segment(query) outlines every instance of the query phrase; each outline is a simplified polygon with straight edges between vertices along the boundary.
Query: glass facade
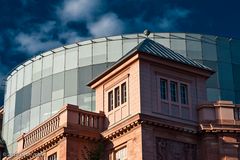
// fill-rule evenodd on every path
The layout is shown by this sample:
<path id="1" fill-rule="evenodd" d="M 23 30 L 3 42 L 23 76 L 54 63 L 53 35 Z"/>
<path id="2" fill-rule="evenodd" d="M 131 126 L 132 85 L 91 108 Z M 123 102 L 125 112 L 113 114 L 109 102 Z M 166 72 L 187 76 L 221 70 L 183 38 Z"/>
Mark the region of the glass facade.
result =
<path id="1" fill-rule="evenodd" d="M 95 92 L 86 86 L 88 82 L 108 68 L 144 39 L 144 34 L 131 34 L 94 39 L 76 43 L 45 52 L 27 61 L 15 69 L 8 77 L 6 82 L 3 127 L 3 137 L 7 144 L 10 153 L 14 152 L 16 147 L 16 138 L 23 133 L 28 131 L 33 128 L 59 110 L 64 104 L 69 103 L 77 105 L 83 109 L 93 111 L 95 110 Z M 209 101 L 214 101 L 220 99 L 227 100 L 231 100 L 236 103 L 240 103 L 240 80 L 239 76 L 240 70 L 240 40 L 230 38 L 207 35 L 184 33 L 151 33 L 148 37 L 181 54 L 206 65 L 214 69 L 216 72 L 207 82 L 207 95 Z"/>

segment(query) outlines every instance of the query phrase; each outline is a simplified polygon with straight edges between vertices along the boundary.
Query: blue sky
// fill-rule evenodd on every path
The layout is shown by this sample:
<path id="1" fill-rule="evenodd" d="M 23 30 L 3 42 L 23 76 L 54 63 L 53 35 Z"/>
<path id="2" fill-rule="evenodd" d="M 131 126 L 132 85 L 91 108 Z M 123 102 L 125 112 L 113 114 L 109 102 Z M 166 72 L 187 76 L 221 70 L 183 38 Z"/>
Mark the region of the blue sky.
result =
<path id="1" fill-rule="evenodd" d="M 66 44 L 86 39 L 104 36 L 129 33 L 135 33 L 142 32 L 146 28 L 154 32 L 189 32 L 219 35 L 230 37 L 240 38 L 240 2 L 237 0 L 53 0 L 49 1 L 43 0 L 0 0 L 0 79 L 1 82 L 7 73 L 18 64 L 24 61 L 28 58 L 47 50 Z M 2 104 L 3 92 L 4 91 L 0 90 L 0 105 Z"/>

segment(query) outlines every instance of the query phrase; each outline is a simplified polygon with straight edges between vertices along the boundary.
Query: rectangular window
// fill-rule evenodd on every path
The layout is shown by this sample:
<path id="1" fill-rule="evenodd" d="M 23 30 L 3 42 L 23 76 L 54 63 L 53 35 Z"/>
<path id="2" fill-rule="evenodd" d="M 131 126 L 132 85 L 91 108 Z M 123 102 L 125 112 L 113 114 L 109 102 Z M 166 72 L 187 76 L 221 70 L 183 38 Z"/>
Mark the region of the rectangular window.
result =
<path id="1" fill-rule="evenodd" d="M 236 107 L 238 108 L 234 108 L 235 114 L 235 120 L 240 120 L 240 108 Z"/>
<path id="2" fill-rule="evenodd" d="M 170 84 L 171 100 L 171 101 L 176 102 L 178 101 L 177 92 L 177 83 L 173 81 L 171 81 Z"/>
<path id="3" fill-rule="evenodd" d="M 108 111 L 114 110 L 113 109 L 113 91 L 109 91 L 111 92 L 108 92 Z"/>
<path id="4" fill-rule="evenodd" d="M 116 87 L 114 91 L 115 95 L 115 107 L 118 107 L 120 104 L 120 91 L 119 87 Z"/>
<path id="5" fill-rule="evenodd" d="M 126 86 L 126 82 L 122 84 L 121 87 L 121 102 L 122 104 L 126 102 L 127 100 L 127 95 Z"/>
<path id="6" fill-rule="evenodd" d="M 181 102 L 183 104 L 188 104 L 188 90 L 187 85 L 183 84 L 180 84 L 180 88 Z"/>
<path id="7" fill-rule="evenodd" d="M 127 148 L 125 147 L 121 149 L 117 151 L 116 150 L 115 156 L 116 160 L 127 160 Z"/>
<path id="8" fill-rule="evenodd" d="M 161 99 L 166 100 L 167 100 L 167 96 L 168 98 L 167 93 L 167 80 L 163 79 L 160 79 L 160 89 Z"/>
<path id="9" fill-rule="evenodd" d="M 49 156 L 48 155 L 48 160 L 57 160 L 57 153 L 55 153 L 53 154 Z"/>

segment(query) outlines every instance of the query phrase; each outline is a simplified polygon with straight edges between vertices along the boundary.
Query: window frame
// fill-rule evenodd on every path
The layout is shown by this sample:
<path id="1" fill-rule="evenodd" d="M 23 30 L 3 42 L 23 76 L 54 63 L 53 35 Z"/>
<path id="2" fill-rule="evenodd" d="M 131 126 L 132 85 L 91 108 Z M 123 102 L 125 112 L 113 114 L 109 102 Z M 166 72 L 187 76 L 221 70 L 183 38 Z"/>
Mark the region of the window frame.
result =
<path id="1" fill-rule="evenodd" d="M 57 152 L 56 152 L 52 154 L 47 157 L 48 160 L 57 160 Z"/>
<path id="2" fill-rule="evenodd" d="M 114 108 L 113 109 L 114 105 L 114 95 L 113 90 L 111 90 L 107 93 L 108 95 L 108 112 L 112 111 Z"/>

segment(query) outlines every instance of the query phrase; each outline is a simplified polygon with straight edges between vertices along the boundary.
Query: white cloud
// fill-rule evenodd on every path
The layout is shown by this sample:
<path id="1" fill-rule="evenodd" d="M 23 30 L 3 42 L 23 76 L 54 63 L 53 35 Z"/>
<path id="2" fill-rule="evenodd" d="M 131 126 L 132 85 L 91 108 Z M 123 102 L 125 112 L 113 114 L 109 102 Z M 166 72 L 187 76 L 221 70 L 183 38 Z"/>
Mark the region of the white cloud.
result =
<path id="1" fill-rule="evenodd" d="M 88 27 L 89 31 L 93 36 L 97 37 L 102 36 L 106 36 L 110 35 L 119 34 L 123 32 L 124 28 L 124 23 L 118 18 L 116 14 L 112 13 L 108 13 L 104 15 L 99 19 L 99 20 L 95 22 L 89 23 L 87 27 Z"/>
<path id="2" fill-rule="evenodd" d="M 63 5 L 57 9 L 57 13 L 60 19 L 64 21 L 63 22 L 75 21 L 88 20 L 92 19 L 93 14 L 98 10 L 100 5 L 101 5 L 100 0 L 65 0 L 63 3 Z"/>
<path id="3" fill-rule="evenodd" d="M 72 42 L 77 42 L 83 39 L 83 38 L 79 36 L 77 32 L 73 31 L 66 31 L 68 32 L 63 32 L 59 34 L 59 38 L 65 40 L 67 44 L 74 43 Z"/>

